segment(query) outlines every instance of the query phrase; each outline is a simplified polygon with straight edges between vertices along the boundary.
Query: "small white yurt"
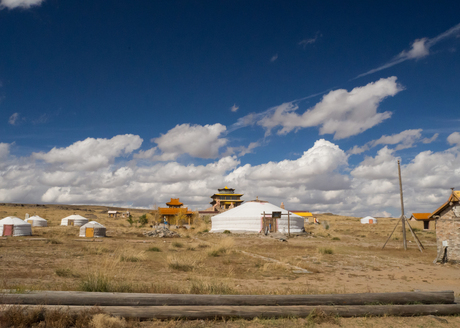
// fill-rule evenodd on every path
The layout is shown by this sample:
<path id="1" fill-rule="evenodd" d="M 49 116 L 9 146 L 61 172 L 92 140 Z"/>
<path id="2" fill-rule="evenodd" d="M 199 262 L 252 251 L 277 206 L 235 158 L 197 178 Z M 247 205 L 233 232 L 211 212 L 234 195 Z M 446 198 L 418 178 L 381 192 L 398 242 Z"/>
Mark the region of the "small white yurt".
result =
<path id="1" fill-rule="evenodd" d="M 10 216 L 0 220 L 0 236 L 28 236 L 32 234 L 31 224 L 24 221 L 19 218 L 14 216 Z"/>
<path id="2" fill-rule="evenodd" d="M 241 205 L 222 213 L 212 217 L 212 228 L 210 232 L 222 232 L 226 230 L 233 232 L 250 232 L 257 233 L 261 232 L 268 227 L 271 232 L 275 232 L 288 233 L 288 211 L 270 203 L 262 201 L 250 201 Z M 290 216 L 290 233 L 299 233 L 304 231 L 304 220 L 301 216 L 291 213 Z M 281 212 L 281 218 L 272 218 L 272 212 Z M 264 211 L 265 213 L 265 223 L 264 220 Z"/>
<path id="3" fill-rule="evenodd" d="M 106 237 L 106 228 L 102 225 L 99 223 L 95 221 L 91 221 L 81 226 L 80 231 L 79 237 L 88 237 L 92 238 L 99 237 Z"/>
<path id="4" fill-rule="evenodd" d="M 74 214 L 72 215 L 71 215 L 62 219 L 61 222 L 61 226 L 82 226 L 90 221 L 84 217 L 79 215 Z"/>
<path id="5" fill-rule="evenodd" d="M 369 216 L 367 216 L 365 217 L 360 220 L 362 224 L 377 224 L 377 220 L 373 217 Z"/>
<path id="6" fill-rule="evenodd" d="M 25 222 L 29 223 L 34 227 L 47 227 L 47 220 L 40 217 L 36 215 L 30 217 L 25 220 Z"/>

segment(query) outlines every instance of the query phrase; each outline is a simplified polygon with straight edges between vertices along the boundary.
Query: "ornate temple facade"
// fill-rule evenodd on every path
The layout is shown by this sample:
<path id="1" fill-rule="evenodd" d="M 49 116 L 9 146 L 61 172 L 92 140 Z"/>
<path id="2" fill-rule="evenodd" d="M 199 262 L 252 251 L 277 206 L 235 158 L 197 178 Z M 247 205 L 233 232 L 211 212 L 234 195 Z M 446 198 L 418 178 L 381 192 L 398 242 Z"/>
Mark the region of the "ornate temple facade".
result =
<path id="1" fill-rule="evenodd" d="M 230 209 L 241 205 L 244 201 L 240 199 L 244 194 L 235 194 L 235 189 L 226 187 L 217 190 L 219 192 L 211 196 L 212 200 L 210 203 L 215 211 L 221 211 Z"/>

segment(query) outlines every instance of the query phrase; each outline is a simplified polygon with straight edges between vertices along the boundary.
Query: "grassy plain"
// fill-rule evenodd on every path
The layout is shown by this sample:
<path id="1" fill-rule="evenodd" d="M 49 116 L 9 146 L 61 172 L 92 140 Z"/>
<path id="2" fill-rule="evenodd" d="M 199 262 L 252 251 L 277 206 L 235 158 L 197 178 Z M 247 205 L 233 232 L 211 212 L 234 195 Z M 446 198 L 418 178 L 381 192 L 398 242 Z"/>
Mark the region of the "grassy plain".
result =
<path id="1" fill-rule="evenodd" d="M 320 221 L 328 220 L 329 225 L 306 225 L 307 234 L 290 237 L 286 243 L 269 236 L 245 234 L 213 234 L 205 232 L 211 229 L 209 222 L 199 221 L 189 230 L 179 229 L 182 238 L 158 238 L 146 237 L 141 233 L 152 228 L 131 226 L 124 218 L 107 218 L 107 206 L 23 205 L 2 204 L 0 208 L 0 218 L 13 215 L 23 218 L 26 213 L 38 215 L 48 220 L 48 227 L 33 227 L 33 236 L 0 238 L 0 289 L 33 290 L 72 290 L 129 292 L 215 294 L 311 294 L 340 293 L 454 290 L 457 298 L 460 294 L 459 265 L 433 265 L 436 255 L 435 230 L 423 231 L 421 223 L 411 222 L 426 250 L 421 254 L 408 231 L 409 247 L 407 251 L 402 250 L 401 229 L 397 230 L 384 250 L 380 249 L 398 220 L 393 218 L 381 218 L 376 225 L 361 225 L 358 218 L 328 214 L 318 215 Z M 413 327 L 449 327 L 451 322 L 460 327 L 460 318 L 448 318 L 448 324 L 427 317 L 423 318 L 373 318 L 339 319 L 342 327 Z M 222 327 L 303 326 L 315 325 L 321 326 L 337 326 L 337 320 L 315 321 L 311 319 L 291 319 L 215 322 L 211 325 Z M 60 220 L 64 217 L 75 213 L 99 222 L 107 227 L 107 238 L 91 239 L 78 237 L 79 227 L 61 227 Z M 135 324 L 144 327 L 197 327 L 212 324 L 208 322 L 152 321 Z M 135 219 L 150 211 L 129 209 Z M 246 255 L 242 251 L 277 260 L 272 262 Z M 292 266 L 304 268 L 313 273 L 295 273 Z"/>

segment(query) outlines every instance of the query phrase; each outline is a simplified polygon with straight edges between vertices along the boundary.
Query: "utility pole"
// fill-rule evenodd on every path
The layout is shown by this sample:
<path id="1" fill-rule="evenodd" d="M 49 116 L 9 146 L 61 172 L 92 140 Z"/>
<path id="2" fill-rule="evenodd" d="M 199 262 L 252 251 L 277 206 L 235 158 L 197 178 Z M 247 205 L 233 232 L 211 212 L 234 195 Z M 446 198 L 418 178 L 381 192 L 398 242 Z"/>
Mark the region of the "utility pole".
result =
<path id="1" fill-rule="evenodd" d="M 401 210 L 401 218 L 402 226 L 403 240 L 403 244 L 404 250 L 407 250 L 407 243 L 406 234 L 405 219 L 404 206 L 403 197 L 402 182 L 400 164 L 400 160 L 398 160 L 398 164 L 399 182 L 400 190 Z"/>

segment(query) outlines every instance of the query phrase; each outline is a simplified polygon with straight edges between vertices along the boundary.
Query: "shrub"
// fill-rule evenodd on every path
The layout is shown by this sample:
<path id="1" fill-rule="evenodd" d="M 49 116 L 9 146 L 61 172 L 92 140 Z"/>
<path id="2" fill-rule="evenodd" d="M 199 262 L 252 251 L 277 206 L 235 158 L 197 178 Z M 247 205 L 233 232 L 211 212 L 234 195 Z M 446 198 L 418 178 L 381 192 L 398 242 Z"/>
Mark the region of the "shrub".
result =
<path id="1" fill-rule="evenodd" d="M 172 246 L 178 248 L 182 248 L 183 246 L 183 244 L 179 242 L 174 242 L 173 241 Z"/>
<path id="2" fill-rule="evenodd" d="M 318 252 L 321 254 L 333 254 L 334 252 L 332 248 L 323 247 L 319 247 L 321 248 L 318 248 Z"/>
<path id="3" fill-rule="evenodd" d="M 148 248 L 147 251 L 156 252 L 161 252 L 161 249 L 155 246 Z"/>
<path id="4" fill-rule="evenodd" d="M 134 222 L 133 217 L 132 219 L 132 215 L 129 215 L 128 219 L 127 220 L 127 221 L 130 225 L 131 228 Z"/>
<path id="5" fill-rule="evenodd" d="M 224 230 L 223 233 L 226 234 L 231 234 L 231 231 L 227 230 Z"/>
<path id="6" fill-rule="evenodd" d="M 338 237 L 333 237 L 332 240 L 335 240 L 340 241 L 340 238 Z"/>
<path id="7" fill-rule="evenodd" d="M 143 215 L 139 217 L 138 221 L 141 227 L 146 226 L 144 225 L 148 224 L 148 221 L 147 214 L 143 214 Z"/>

